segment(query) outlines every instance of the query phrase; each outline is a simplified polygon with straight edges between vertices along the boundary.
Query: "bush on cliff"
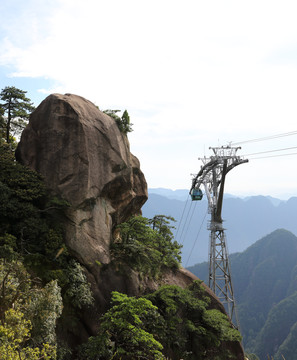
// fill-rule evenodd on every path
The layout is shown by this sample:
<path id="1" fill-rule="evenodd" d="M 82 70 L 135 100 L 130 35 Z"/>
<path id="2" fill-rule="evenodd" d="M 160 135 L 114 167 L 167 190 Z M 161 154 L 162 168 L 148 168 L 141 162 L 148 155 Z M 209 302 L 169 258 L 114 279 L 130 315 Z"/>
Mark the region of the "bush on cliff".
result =
<path id="1" fill-rule="evenodd" d="M 181 259 L 180 252 L 181 246 L 175 241 L 173 241 L 173 235 L 171 231 L 170 221 L 174 221 L 174 219 L 163 215 L 157 215 L 152 219 L 148 219 L 140 216 L 136 216 L 121 224 L 116 228 L 114 241 L 111 247 L 111 251 L 112 255 L 117 262 L 126 263 L 141 274 L 154 278 L 160 276 L 165 268 L 175 269 L 180 266 Z"/>
<path id="2" fill-rule="evenodd" d="M 111 308 L 102 317 L 98 335 L 89 339 L 87 343 L 81 347 L 81 359 L 92 360 L 99 358 L 103 360 L 111 359 L 162 359 L 169 358 L 173 360 L 184 359 L 229 359 L 228 351 L 221 347 L 224 342 L 242 341 L 238 331 L 233 329 L 226 315 L 216 309 L 209 309 L 209 299 L 199 282 L 195 282 L 190 287 L 183 289 L 177 286 L 163 286 L 153 293 L 144 297 L 137 298 L 114 292 L 112 297 Z"/>
<path id="3" fill-rule="evenodd" d="M 22 359 L 38 360 L 42 358 L 47 359 L 56 359 L 56 336 L 55 332 L 56 322 L 62 311 L 62 300 L 59 286 L 57 285 L 57 281 L 52 281 L 44 286 L 40 286 L 40 279 L 33 279 L 27 271 L 21 261 L 17 260 L 9 260 L 1 258 L 0 263 L 0 349 L 1 359 L 5 360 Z"/>
<path id="4" fill-rule="evenodd" d="M 122 133 L 126 134 L 133 131 L 132 126 L 133 124 L 130 123 L 130 117 L 127 110 L 124 111 L 121 117 L 120 117 L 116 114 L 121 111 L 119 110 L 113 110 L 107 109 L 109 110 L 104 110 L 103 112 L 115 120 L 117 125 L 119 129 Z"/>
<path id="5" fill-rule="evenodd" d="M 99 332 L 96 337 L 89 338 L 88 343 L 82 346 L 80 352 L 80 359 L 84 360 L 107 359 L 151 359 L 160 360 L 165 358 L 162 354 L 163 347 L 157 339 L 159 330 L 163 325 L 163 318 L 159 315 L 157 307 L 152 304 L 150 300 L 143 298 L 128 297 L 127 295 L 116 292 L 112 292 L 111 307 L 102 317 Z"/>

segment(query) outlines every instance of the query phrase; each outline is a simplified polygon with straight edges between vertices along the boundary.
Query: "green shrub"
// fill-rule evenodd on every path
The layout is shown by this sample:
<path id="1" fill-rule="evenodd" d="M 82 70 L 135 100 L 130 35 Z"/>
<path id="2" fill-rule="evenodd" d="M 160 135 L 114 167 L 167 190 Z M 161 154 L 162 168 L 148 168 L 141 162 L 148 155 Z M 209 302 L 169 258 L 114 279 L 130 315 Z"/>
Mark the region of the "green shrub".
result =
<path id="1" fill-rule="evenodd" d="M 111 110 L 109 109 L 107 110 L 102 111 L 109 116 L 114 119 L 119 129 L 122 133 L 126 134 L 133 131 L 132 126 L 133 124 L 130 123 L 130 117 L 126 109 L 120 118 L 117 114 L 121 110 Z"/>
<path id="2" fill-rule="evenodd" d="M 111 246 L 111 253 L 114 259 L 118 262 L 122 262 L 127 264 L 140 273 L 149 277 L 156 278 L 161 275 L 163 270 L 167 268 L 175 269 L 179 267 L 181 259 L 180 254 L 181 245 L 174 241 L 170 228 L 168 219 L 173 219 L 162 215 L 150 220 L 140 216 L 133 217 L 126 222 L 121 224 L 117 227 L 116 236 Z"/>
<path id="3" fill-rule="evenodd" d="M 116 292 L 112 292 L 111 307 L 102 317 L 98 336 L 90 338 L 87 343 L 80 348 L 80 358 L 83 360 L 110 359 L 149 359 L 160 360 L 165 359 L 162 353 L 163 346 L 155 339 L 153 326 L 156 329 L 158 323 L 162 320 L 156 308 L 148 299 L 142 298 L 128 297 L 127 295 Z"/>

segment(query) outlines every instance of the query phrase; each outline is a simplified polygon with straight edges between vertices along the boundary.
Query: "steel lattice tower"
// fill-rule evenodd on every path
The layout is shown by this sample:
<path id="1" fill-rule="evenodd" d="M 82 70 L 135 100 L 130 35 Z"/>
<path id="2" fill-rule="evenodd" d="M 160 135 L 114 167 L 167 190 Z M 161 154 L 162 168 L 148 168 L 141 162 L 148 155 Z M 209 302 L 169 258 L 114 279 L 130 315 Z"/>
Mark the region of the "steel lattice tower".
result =
<path id="1" fill-rule="evenodd" d="M 236 166 L 249 161 L 242 159 L 236 155 L 237 151 L 240 147 L 223 146 L 221 147 L 210 147 L 215 154 L 209 158 L 200 158 L 203 164 L 198 174 L 193 177 L 190 193 L 193 200 L 201 200 L 202 196 L 201 185 L 203 184 L 208 201 L 208 210 L 211 215 L 211 219 L 208 225 L 208 230 L 210 230 L 209 255 L 209 286 L 223 304 L 234 326 L 238 329 L 239 325 L 237 317 L 229 261 L 225 235 L 225 230 L 223 227 L 223 221 L 221 216 L 225 181 L 226 174 Z"/>

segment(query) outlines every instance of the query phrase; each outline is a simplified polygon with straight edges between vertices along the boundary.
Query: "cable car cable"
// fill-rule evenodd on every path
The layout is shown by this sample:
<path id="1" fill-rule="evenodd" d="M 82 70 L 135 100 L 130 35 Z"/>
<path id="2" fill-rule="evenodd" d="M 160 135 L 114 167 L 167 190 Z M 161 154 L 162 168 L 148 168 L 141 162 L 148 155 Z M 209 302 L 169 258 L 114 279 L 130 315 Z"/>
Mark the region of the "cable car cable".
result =
<path id="1" fill-rule="evenodd" d="M 189 194 L 185 202 L 185 203 L 181 217 L 181 219 L 179 221 L 176 231 L 175 236 L 174 236 L 177 241 L 179 231 L 183 220 L 184 212 L 185 214 L 185 209 L 186 209 L 189 198 Z"/>
<path id="2" fill-rule="evenodd" d="M 188 263 L 194 249 L 199 236 L 203 225 L 207 214 L 208 213 L 208 209 L 207 209 L 201 224 L 196 237 L 193 245 L 187 260 L 185 267 L 187 267 Z"/>
<path id="3" fill-rule="evenodd" d="M 248 160 L 266 159 L 265 158 L 281 157 L 286 156 L 297 155 L 297 152 L 294 153 L 284 154 L 275 155 L 267 156 L 252 158 Z"/>
<path id="4" fill-rule="evenodd" d="M 257 142 L 269 140 L 275 139 L 277 138 L 284 137 L 288 136 L 297 135 L 297 130 L 295 131 L 293 131 L 285 133 L 278 134 L 267 136 L 260 138 L 251 139 L 243 141 L 237 142 L 231 142 L 232 146 L 236 146 L 242 144 L 250 143 L 253 142 Z"/>
<path id="5" fill-rule="evenodd" d="M 186 228 L 186 231 L 184 235 L 183 234 L 183 238 L 181 244 L 183 244 L 187 236 L 191 222 L 195 211 L 197 206 L 197 201 L 194 206 L 193 210 L 189 219 L 188 224 Z"/>
<path id="6" fill-rule="evenodd" d="M 255 153 L 247 154 L 242 155 L 246 157 L 250 156 L 262 154 L 274 152 L 289 150 L 296 149 L 297 147 L 296 145 L 295 147 L 281 148 L 283 149 L 269 150 Z"/>
<path id="7" fill-rule="evenodd" d="M 188 220 L 189 215 L 193 204 L 194 203 L 190 202 L 190 206 L 187 213 L 182 229 L 180 237 L 181 239 L 180 244 L 183 244 L 184 239 L 183 235 L 186 224 Z"/>

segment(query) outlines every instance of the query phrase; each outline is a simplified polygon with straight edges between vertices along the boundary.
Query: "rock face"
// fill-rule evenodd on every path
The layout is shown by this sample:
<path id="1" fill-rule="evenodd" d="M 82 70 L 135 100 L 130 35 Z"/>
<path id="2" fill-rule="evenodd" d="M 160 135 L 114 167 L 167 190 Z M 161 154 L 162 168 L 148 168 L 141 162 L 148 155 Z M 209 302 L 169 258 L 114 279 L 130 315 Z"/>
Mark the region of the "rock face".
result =
<path id="1" fill-rule="evenodd" d="M 112 230 L 117 223 L 125 220 L 133 214 L 138 214 L 147 198 L 147 185 L 139 163 L 138 159 L 130 153 L 129 144 L 126 136 L 120 132 L 116 123 L 113 119 L 101 112 L 93 103 L 79 96 L 68 94 L 64 95 L 54 94 L 47 97 L 39 106 L 31 116 L 29 124 L 24 131 L 16 154 L 19 161 L 42 174 L 48 186 L 55 195 L 59 195 L 70 203 L 71 207 L 67 214 L 70 220 L 66 222 L 66 243 L 74 254 L 83 264 L 91 266 L 97 261 L 104 263 L 110 262 L 109 248 Z"/>
<path id="2" fill-rule="evenodd" d="M 46 183 L 53 194 L 61 197 L 70 203 L 65 224 L 65 241 L 70 252 L 85 267 L 87 277 L 91 285 L 95 300 L 95 308 L 82 310 L 80 314 L 79 336 L 67 328 L 67 340 L 74 345 L 86 340 L 88 336 L 96 334 L 99 318 L 107 309 L 112 291 L 119 291 L 132 296 L 136 296 L 154 291 L 162 284 L 178 285 L 184 288 L 198 278 L 184 269 L 174 272 L 169 271 L 157 282 L 147 279 L 141 279 L 137 273 L 128 267 L 119 270 L 116 263 L 111 261 L 109 250 L 113 231 L 118 224 L 126 220 L 132 215 L 141 213 L 141 207 L 147 199 L 147 185 L 138 160 L 130 152 L 128 138 L 119 131 L 116 121 L 100 111 L 94 104 L 79 96 L 68 94 L 54 94 L 47 97 L 31 115 L 29 124 L 23 132 L 16 154 L 17 160 L 43 175 Z M 239 343 L 232 344 L 230 349 L 235 359 L 243 360 L 243 352 Z M 207 291 L 211 299 L 211 307 L 224 311 L 223 306 L 206 286 Z M 99 262 L 103 265 L 98 267 Z"/>

